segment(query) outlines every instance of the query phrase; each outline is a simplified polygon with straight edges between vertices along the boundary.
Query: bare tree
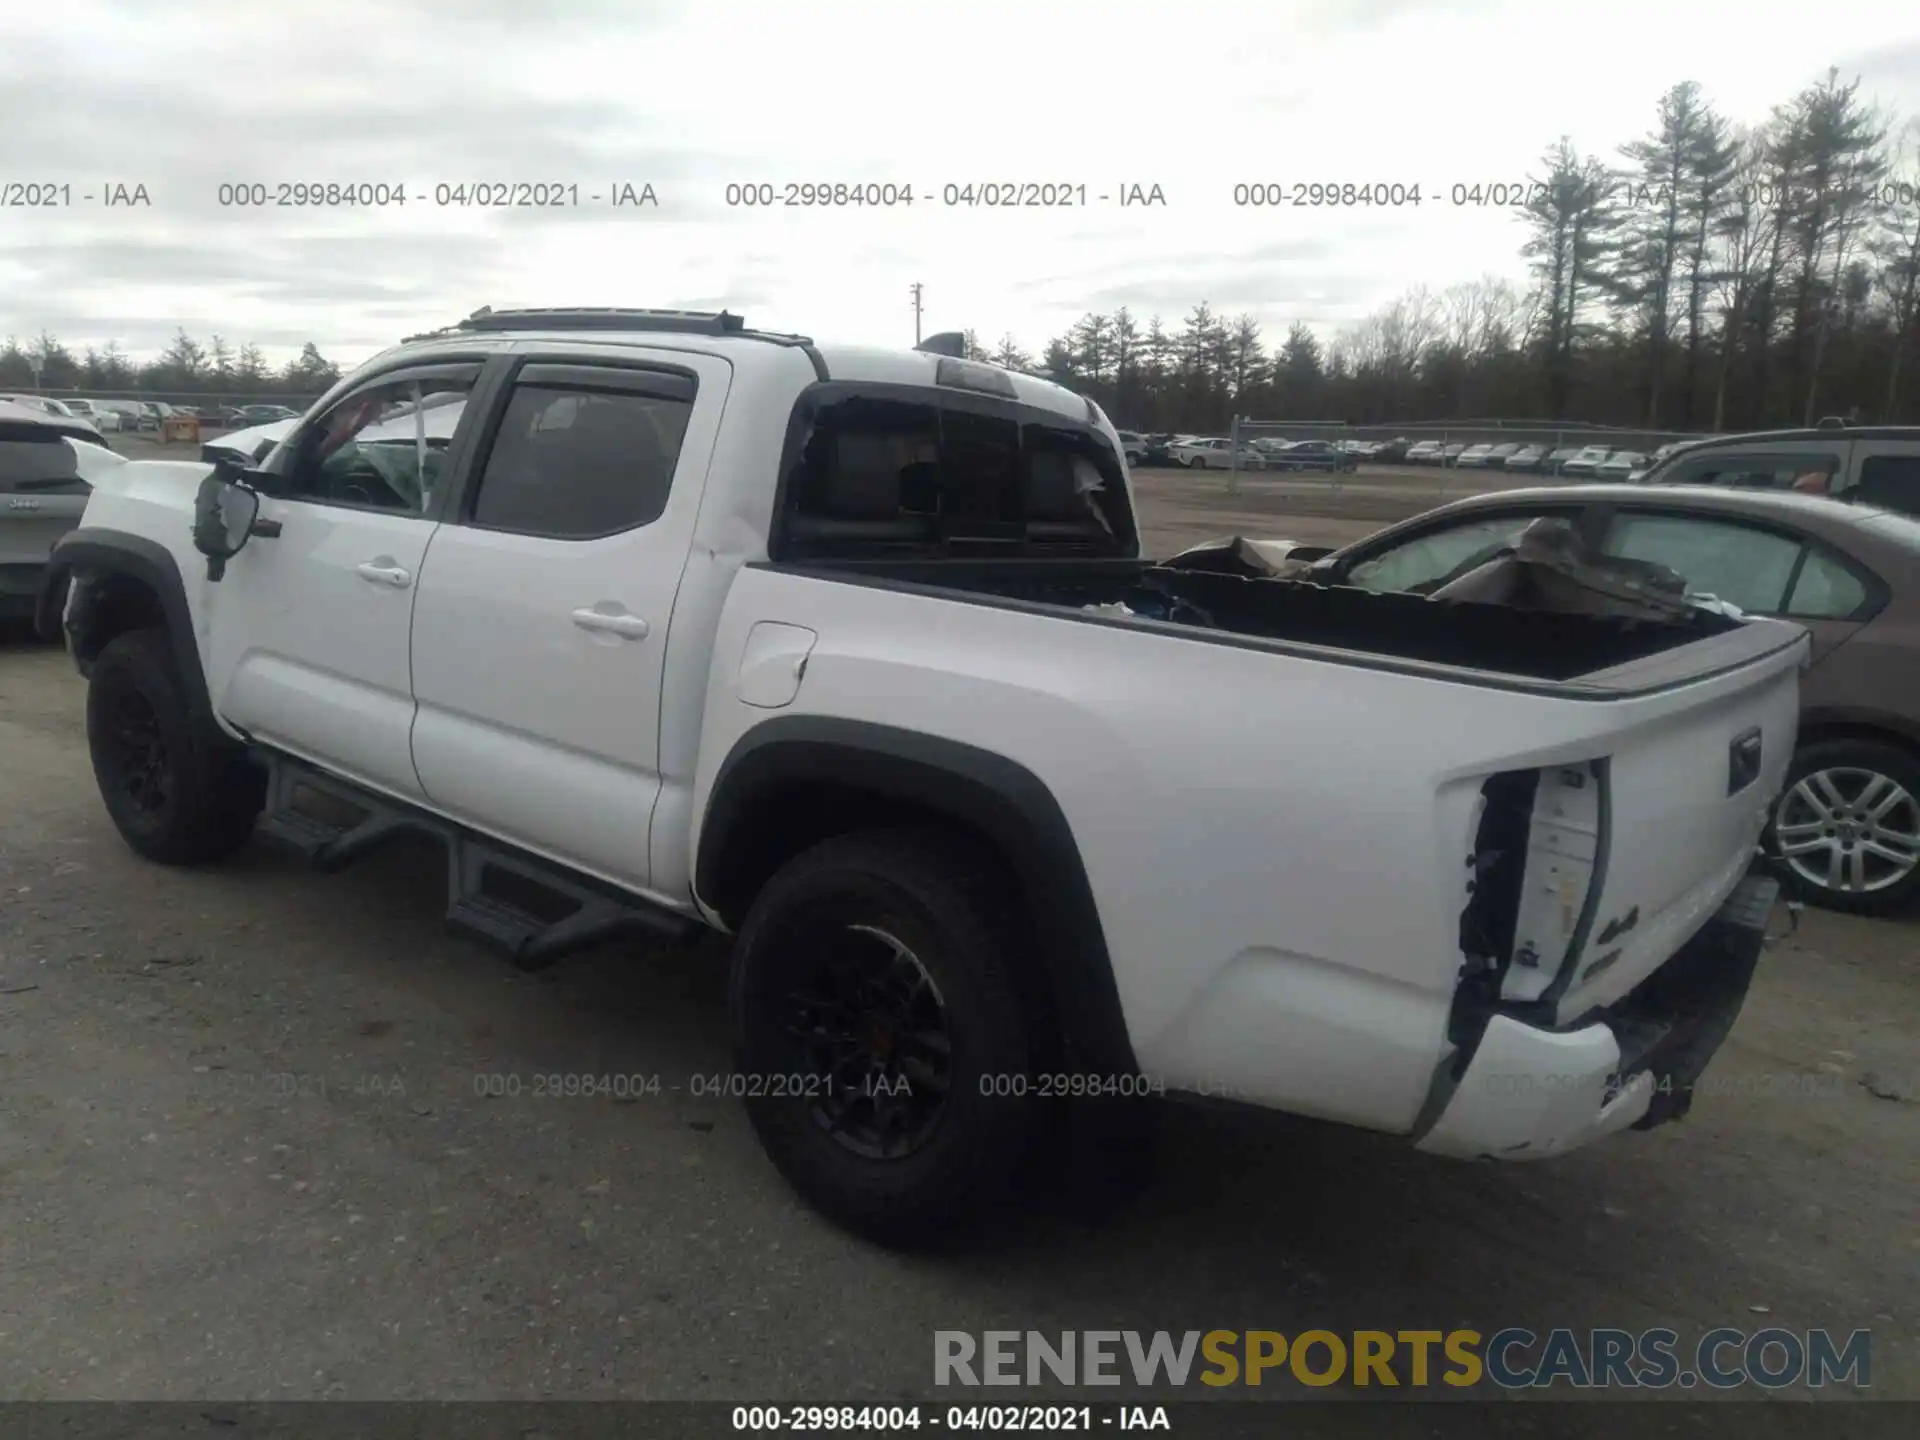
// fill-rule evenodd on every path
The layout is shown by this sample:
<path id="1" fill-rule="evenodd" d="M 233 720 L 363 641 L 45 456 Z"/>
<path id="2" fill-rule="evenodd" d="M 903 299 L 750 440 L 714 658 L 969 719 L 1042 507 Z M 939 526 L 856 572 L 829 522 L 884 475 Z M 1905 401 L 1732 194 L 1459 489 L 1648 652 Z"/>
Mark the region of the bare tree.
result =
<path id="1" fill-rule="evenodd" d="M 1886 187 L 1895 203 L 1881 207 L 1880 224 L 1868 244 L 1877 265 L 1877 283 L 1888 305 L 1892 342 L 1881 414 L 1884 421 L 1894 422 L 1901 413 L 1901 394 L 1906 362 L 1920 324 L 1920 193 L 1920 125 L 1920 121 L 1909 122 L 1902 164 L 1890 171 L 1893 183 Z M 1917 203 L 1899 204 L 1903 198 L 1913 198 Z"/>

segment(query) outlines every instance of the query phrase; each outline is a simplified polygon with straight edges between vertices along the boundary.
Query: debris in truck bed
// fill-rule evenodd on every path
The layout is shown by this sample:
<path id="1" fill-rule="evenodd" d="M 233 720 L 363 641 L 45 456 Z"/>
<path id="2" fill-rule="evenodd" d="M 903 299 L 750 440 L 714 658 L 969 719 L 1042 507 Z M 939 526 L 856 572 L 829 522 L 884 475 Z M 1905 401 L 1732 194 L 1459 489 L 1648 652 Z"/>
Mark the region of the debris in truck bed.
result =
<path id="1" fill-rule="evenodd" d="M 1168 568 L 1191 571 L 1231 574 L 1249 578 L 1294 578 L 1304 574 L 1311 561 L 1287 559 L 1289 552 L 1299 548 L 1290 541 L 1260 540 L 1244 536 L 1235 537 L 1188 548 L 1167 562 Z M 1316 556 L 1325 552 L 1315 549 Z"/>

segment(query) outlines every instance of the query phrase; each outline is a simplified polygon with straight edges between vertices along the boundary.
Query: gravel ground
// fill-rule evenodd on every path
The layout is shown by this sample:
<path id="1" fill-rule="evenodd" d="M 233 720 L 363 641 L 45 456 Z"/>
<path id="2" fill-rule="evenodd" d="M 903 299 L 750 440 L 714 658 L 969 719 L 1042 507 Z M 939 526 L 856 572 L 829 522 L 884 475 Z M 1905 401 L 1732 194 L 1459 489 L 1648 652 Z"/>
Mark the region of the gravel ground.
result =
<path id="1" fill-rule="evenodd" d="M 734 1104 L 692 1095 L 693 1077 L 724 1069 L 722 947 L 668 953 L 609 947 L 530 978 L 442 932 L 439 858 L 428 848 L 401 848 L 324 878 L 258 845 L 214 870 L 175 873 L 136 860 L 113 833 L 94 792 L 83 739 L 83 685 L 58 650 L 0 644 L 0 1396 L 23 1399 L 619 1398 L 817 1399 L 932 1397 L 935 1329 L 1504 1328 L 1671 1326 L 1687 1339 L 1715 1326 L 1872 1329 L 1874 1394 L 1919 1399 L 1920 1239 L 1914 1200 L 1920 1169 L 1920 923 L 1812 914 L 1766 957 L 1755 991 L 1691 1118 L 1538 1166 L 1496 1168 L 1424 1160 L 1387 1138 L 1282 1118 L 1183 1110 L 1159 1182 L 1137 1205 L 1100 1224 L 1046 1201 L 968 1259 L 900 1259 L 845 1237 L 799 1207 L 769 1167 Z M 1213 478 L 1142 475 L 1143 509 L 1156 549 L 1239 530 L 1333 541 L 1431 503 L 1439 477 L 1411 472 L 1303 482 L 1253 482 L 1230 505 Z M 531 1097 L 537 1075 L 657 1076 L 661 1092 L 635 1100 Z"/>

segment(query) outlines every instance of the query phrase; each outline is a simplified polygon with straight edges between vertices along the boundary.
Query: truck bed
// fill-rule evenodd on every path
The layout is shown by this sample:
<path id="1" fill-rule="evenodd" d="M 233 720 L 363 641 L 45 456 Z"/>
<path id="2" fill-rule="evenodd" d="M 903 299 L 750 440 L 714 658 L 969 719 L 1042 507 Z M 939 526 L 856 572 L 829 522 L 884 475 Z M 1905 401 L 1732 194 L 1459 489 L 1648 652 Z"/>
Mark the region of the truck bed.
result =
<path id="1" fill-rule="evenodd" d="M 960 559 L 773 566 L 782 571 L 849 583 L 924 593 L 1104 624 L 1204 633 L 1210 640 L 1294 651 L 1348 663 L 1455 672 L 1455 678 L 1558 693 L 1625 694 L 1696 680 L 1793 643 L 1798 630 L 1771 622 L 1751 623 L 1701 609 L 1678 622 L 1537 611 L 1301 582 L 1171 569 L 1148 561 Z"/>

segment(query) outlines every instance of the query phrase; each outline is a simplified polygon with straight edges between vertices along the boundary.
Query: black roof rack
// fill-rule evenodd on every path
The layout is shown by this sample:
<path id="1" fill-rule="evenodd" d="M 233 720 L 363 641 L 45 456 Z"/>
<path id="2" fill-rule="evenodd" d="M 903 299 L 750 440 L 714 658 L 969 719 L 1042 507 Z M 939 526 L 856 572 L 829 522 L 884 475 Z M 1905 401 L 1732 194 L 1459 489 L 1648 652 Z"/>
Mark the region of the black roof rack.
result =
<path id="1" fill-rule="evenodd" d="M 483 306 L 453 328 L 465 331 L 494 331 L 535 328 L 548 329 L 633 331 L 642 330 L 715 335 L 749 334 L 743 318 L 725 311 L 720 312 L 604 307 L 580 308 L 573 307 L 497 310 Z"/>
<path id="2" fill-rule="evenodd" d="M 671 333 L 737 337 L 803 349 L 821 381 L 827 378 L 825 365 L 810 336 L 762 331 L 748 329 L 743 318 L 725 311 L 709 312 L 667 309 L 600 307 L 525 308 L 504 310 L 482 307 L 463 320 L 442 330 L 407 337 L 404 343 L 468 334 L 525 330 Z"/>
<path id="3" fill-rule="evenodd" d="M 777 330 L 750 330 L 738 314 L 704 309 L 621 309 L 612 305 L 581 307 L 566 305 L 552 309 L 493 309 L 492 305 L 483 305 L 462 322 L 419 336 L 407 336 L 407 340 L 439 340 L 445 336 L 509 330 L 604 330 L 608 332 L 654 332 L 658 334 L 711 334 L 715 336 L 738 336 L 743 340 L 762 340 L 771 346 L 792 346 L 803 351 L 822 380 L 828 379 L 828 367 L 809 336 L 782 333 Z"/>

